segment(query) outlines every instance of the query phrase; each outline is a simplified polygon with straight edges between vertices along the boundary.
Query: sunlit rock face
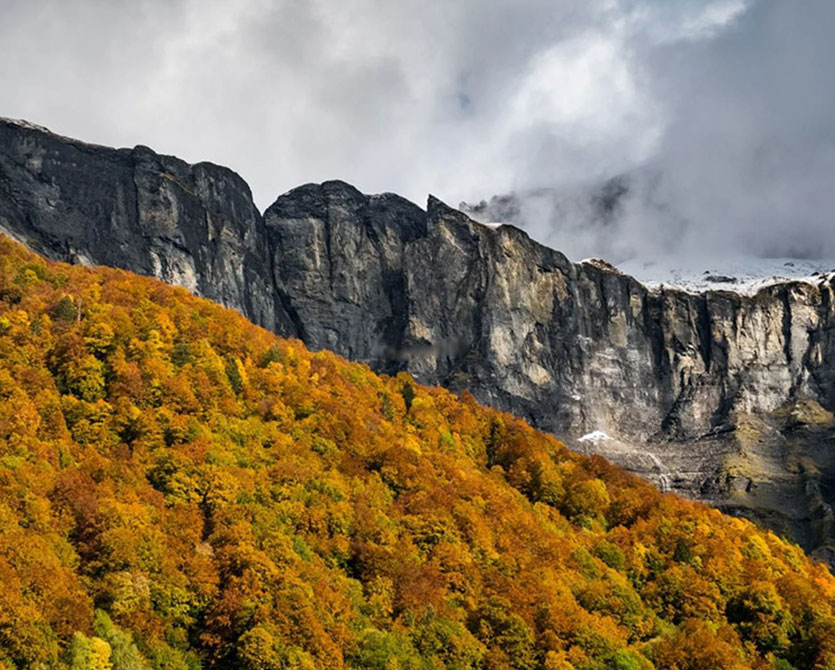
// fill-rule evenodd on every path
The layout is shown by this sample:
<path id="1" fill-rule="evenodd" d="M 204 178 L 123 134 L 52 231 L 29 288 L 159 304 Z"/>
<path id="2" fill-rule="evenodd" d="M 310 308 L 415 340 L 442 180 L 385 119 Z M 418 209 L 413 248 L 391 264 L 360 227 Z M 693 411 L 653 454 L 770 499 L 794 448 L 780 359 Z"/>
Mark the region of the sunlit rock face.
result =
<path id="1" fill-rule="evenodd" d="M 369 196 L 340 181 L 306 185 L 284 194 L 261 216 L 245 183 L 234 172 L 209 164 L 190 165 L 141 147 L 118 150 L 81 144 L 20 123 L 0 122 L 0 228 L 54 259 L 121 267 L 177 284 L 236 309 L 279 334 L 301 338 L 312 349 L 330 349 L 382 372 L 409 371 L 422 382 L 470 390 L 479 400 L 517 414 L 586 451 L 597 451 L 666 488 L 761 520 L 801 541 L 809 549 L 824 547 L 833 535 L 832 502 L 835 498 L 835 432 L 830 412 L 835 406 L 835 283 L 831 277 L 772 285 L 751 296 L 725 292 L 694 293 L 652 289 L 602 263 L 575 264 L 511 226 L 486 227 L 431 197 L 426 210 L 392 194 Z"/>

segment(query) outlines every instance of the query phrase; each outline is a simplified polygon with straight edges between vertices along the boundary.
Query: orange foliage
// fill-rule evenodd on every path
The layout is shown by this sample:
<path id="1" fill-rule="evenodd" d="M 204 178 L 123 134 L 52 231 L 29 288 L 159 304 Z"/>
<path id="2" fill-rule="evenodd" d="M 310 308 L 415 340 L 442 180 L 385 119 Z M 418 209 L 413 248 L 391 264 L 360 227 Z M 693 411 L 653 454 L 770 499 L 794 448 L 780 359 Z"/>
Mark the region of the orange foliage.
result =
<path id="1" fill-rule="evenodd" d="M 825 567 L 769 532 L 660 492 L 598 458 L 586 459 L 508 415 L 478 406 L 471 396 L 418 386 L 406 375 L 384 378 L 326 352 L 312 354 L 297 342 L 281 340 L 223 308 L 151 280 L 110 269 L 87 269 L 48 263 L 2 238 L 0 255 L 0 668 L 22 667 L 203 668 L 369 668 L 662 669 L 835 668 L 835 581 Z"/>

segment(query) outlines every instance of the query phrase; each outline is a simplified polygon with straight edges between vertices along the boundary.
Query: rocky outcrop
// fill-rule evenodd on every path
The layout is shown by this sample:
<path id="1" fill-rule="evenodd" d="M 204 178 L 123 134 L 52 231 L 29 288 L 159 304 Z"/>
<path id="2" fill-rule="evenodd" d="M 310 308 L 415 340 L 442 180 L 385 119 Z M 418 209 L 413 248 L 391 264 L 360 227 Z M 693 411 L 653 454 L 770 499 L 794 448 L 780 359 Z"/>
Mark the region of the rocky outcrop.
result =
<path id="1" fill-rule="evenodd" d="M 480 400 L 522 416 L 537 426 L 571 440 L 599 430 L 611 438 L 573 442 L 576 447 L 594 449 L 666 487 L 760 519 L 791 534 L 810 548 L 825 544 L 832 535 L 832 501 L 835 497 L 835 437 L 830 412 L 835 406 L 835 282 L 830 276 L 815 283 L 794 282 L 768 287 L 751 297 L 725 292 L 652 291 L 603 263 L 575 264 L 511 226 L 485 227 L 430 196 L 426 211 L 393 194 L 369 196 L 342 182 L 305 185 L 283 195 L 261 216 L 245 183 L 231 171 L 206 163 L 190 165 L 144 148 L 117 150 L 81 144 L 17 122 L 0 122 L 0 227 L 51 258 L 122 267 L 161 278 L 232 307 L 280 334 L 299 337 L 313 349 L 327 348 L 384 372 L 407 370 L 422 382 L 469 390 Z M 817 418 L 791 422 L 792 413 Z"/>
<path id="2" fill-rule="evenodd" d="M 273 280 L 278 291 L 283 295 L 294 322 L 296 334 L 314 349 L 330 349 L 352 359 L 366 362 L 378 371 L 392 372 L 403 368 L 404 335 L 408 326 L 409 300 L 405 262 L 408 249 L 427 235 L 427 218 L 425 212 L 405 199 L 392 195 L 367 196 L 341 181 L 302 186 L 279 198 L 265 213 L 265 223 L 274 272 Z"/>
<path id="3" fill-rule="evenodd" d="M 830 408 L 835 400 L 835 376 L 828 362 L 835 351 L 833 335 L 832 281 L 780 284 L 749 298 L 728 292 L 695 295 L 677 291 L 651 292 L 633 279 L 601 264 L 575 264 L 511 226 L 485 227 L 431 197 L 426 214 L 394 196 L 364 196 L 346 184 L 301 187 L 283 196 L 265 213 L 277 279 L 303 328 L 300 335 L 313 348 L 329 348 L 382 369 L 406 368 L 422 381 L 469 389 L 486 402 L 509 409 L 556 433 L 578 436 L 595 429 L 641 441 L 657 438 L 691 439 L 728 430 L 732 412 L 771 411 L 798 397 L 810 397 Z"/>
<path id="4" fill-rule="evenodd" d="M 160 156 L 146 147 L 118 150 L 81 143 L 28 124 L 0 120 L 0 228 L 48 257 L 74 262 L 114 266 L 157 277 L 240 310 L 257 323 L 270 327 L 286 323 L 286 315 L 276 301 L 269 268 L 270 260 L 262 217 L 253 203 L 248 185 L 233 171 L 208 163 L 191 165 L 170 156 Z"/>

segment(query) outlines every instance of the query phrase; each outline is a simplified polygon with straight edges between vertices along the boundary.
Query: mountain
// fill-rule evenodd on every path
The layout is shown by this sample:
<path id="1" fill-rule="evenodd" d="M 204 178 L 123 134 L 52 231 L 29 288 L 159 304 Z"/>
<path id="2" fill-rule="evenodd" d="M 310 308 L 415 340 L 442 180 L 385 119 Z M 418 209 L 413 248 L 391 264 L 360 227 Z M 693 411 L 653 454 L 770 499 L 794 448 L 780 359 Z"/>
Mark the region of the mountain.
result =
<path id="1" fill-rule="evenodd" d="M 27 242 L 35 251 L 73 262 L 120 267 L 161 278 L 239 310 L 255 322 L 272 328 L 283 327 L 286 316 L 275 296 L 262 217 L 252 201 L 248 185 L 232 171 L 205 162 L 192 166 L 178 159 L 157 154 L 144 146 L 129 150 L 114 150 L 59 137 L 35 125 L 0 120 L 0 225 L 8 233 Z"/>
<path id="2" fill-rule="evenodd" d="M 666 494 L 596 457 L 582 457 L 514 417 L 478 405 L 471 395 L 417 385 L 410 376 L 383 377 L 328 352 L 312 353 L 297 341 L 280 339 L 227 309 L 151 279 L 109 268 L 86 268 L 47 261 L 0 236 L 0 621 L 0 667 L 132 670 L 437 669 L 486 670 L 819 669 L 835 664 L 835 576 L 776 535 L 707 507 Z"/>
<path id="3" fill-rule="evenodd" d="M 747 252 L 735 248 L 736 240 L 726 239 L 720 248 L 694 245 L 700 235 L 686 236 L 696 231 L 663 207 L 653 196 L 653 188 L 661 176 L 639 171 L 605 180 L 557 188 L 543 188 L 496 196 L 478 203 L 460 202 L 459 209 L 476 220 L 494 226 L 500 223 L 511 224 L 521 228 L 546 245 L 557 248 L 571 258 L 602 257 L 650 288 L 682 289 L 688 292 L 725 290 L 752 295 L 765 286 L 797 280 L 815 283 L 835 270 L 835 256 L 784 256 L 796 246 L 788 242 L 782 246 L 761 248 L 755 244 Z M 654 230 L 651 239 L 647 239 L 650 227 Z M 650 223 L 636 224 L 639 219 Z"/>
<path id="4" fill-rule="evenodd" d="M 421 382 L 471 391 L 477 400 L 513 413 L 583 449 L 593 450 L 665 487 L 762 522 L 826 557 L 835 535 L 835 422 L 835 314 L 832 276 L 770 285 L 749 296 L 719 290 L 699 294 L 647 287 L 602 262 L 575 264 L 511 226 L 484 226 L 430 196 L 426 211 L 391 193 L 371 197 L 340 181 L 305 185 L 283 195 L 260 216 L 245 183 L 230 170 L 203 163 L 192 166 L 142 147 L 117 150 L 83 144 L 20 122 L 0 122 L 0 228 L 50 258 L 124 268 L 157 277 L 234 308 L 278 334 L 300 338 L 311 349 L 328 349 L 385 373 L 407 370 Z"/>

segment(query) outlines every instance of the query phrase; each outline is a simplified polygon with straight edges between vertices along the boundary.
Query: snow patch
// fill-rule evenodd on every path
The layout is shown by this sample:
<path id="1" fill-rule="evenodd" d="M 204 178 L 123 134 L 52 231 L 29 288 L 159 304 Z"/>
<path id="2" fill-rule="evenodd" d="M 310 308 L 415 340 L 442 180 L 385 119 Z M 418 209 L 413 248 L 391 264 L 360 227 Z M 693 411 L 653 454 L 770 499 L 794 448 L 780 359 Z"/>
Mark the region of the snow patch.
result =
<path id="1" fill-rule="evenodd" d="M 603 441 L 608 441 L 613 439 L 606 433 L 602 431 L 597 430 L 587 434 L 579 438 L 578 442 L 588 442 L 597 443 Z"/>
<path id="2" fill-rule="evenodd" d="M 634 277 L 652 290 L 677 289 L 693 293 L 722 290 L 751 295 L 768 286 L 793 281 L 815 284 L 832 279 L 835 275 L 835 259 L 760 258 L 752 257 L 713 257 L 709 258 L 670 256 L 653 261 L 640 260 L 636 259 L 620 263 L 617 269 Z"/>

